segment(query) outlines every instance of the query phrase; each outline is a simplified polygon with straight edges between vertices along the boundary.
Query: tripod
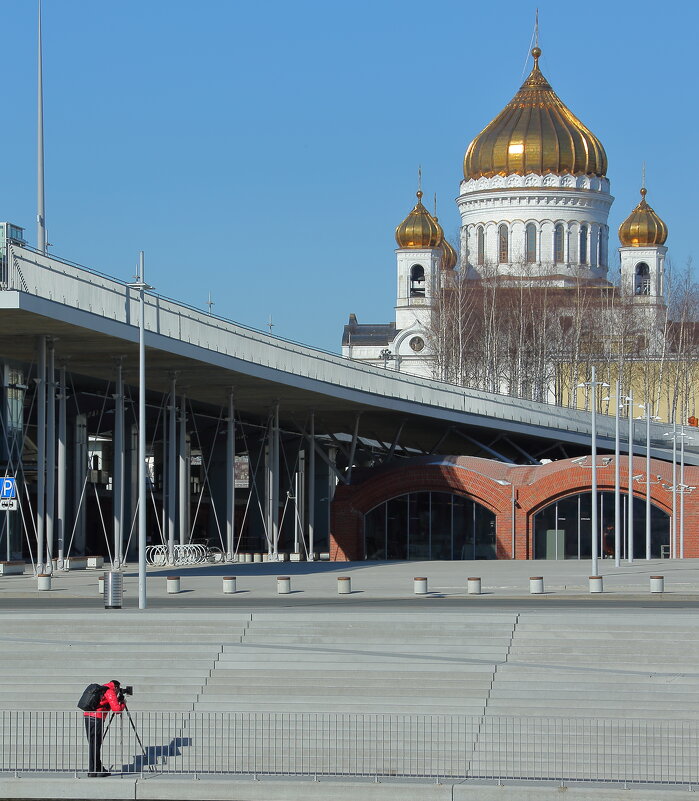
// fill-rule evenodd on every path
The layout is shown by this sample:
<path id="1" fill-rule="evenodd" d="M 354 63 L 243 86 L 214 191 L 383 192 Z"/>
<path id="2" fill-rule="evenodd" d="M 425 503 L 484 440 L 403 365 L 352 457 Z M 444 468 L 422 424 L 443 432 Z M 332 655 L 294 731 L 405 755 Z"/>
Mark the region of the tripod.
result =
<path id="1" fill-rule="evenodd" d="M 123 704 L 130 726 L 134 733 L 137 742 L 141 750 L 144 759 L 144 763 L 147 764 L 149 771 L 154 771 L 154 767 L 149 762 L 147 753 L 129 710 L 123 697 L 120 699 Z M 103 739 L 105 738 L 115 717 L 115 713 L 112 712 L 108 723 L 104 730 Z"/>

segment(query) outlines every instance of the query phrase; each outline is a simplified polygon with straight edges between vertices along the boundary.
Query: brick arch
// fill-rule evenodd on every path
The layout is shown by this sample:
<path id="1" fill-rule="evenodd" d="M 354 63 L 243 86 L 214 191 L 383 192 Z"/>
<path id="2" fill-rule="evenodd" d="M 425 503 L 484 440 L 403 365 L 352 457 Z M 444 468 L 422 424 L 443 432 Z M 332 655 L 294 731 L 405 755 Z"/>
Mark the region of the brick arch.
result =
<path id="1" fill-rule="evenodd" d="M 533 554 L 533 515 L 553 502 L 574 494 L 590 491 L 591 471 L 577 460 L 569 459 L 533 466 L 516 466 L 474 457 L 418 457 L 409 464 L 391 469 L 386 467 L 366 471 L 363 480 L 354 485 L 338 487 L 331 508 L 330 554 L 334 560 L 362 559 L 363 518 L 368 511 L 383 501 L 411 492 L 429 491 L 450 493 L 470 498 L 495 514 L 497 558 L 529 559 Z M 672 484 L 672 463 L 651 459 L 651 475 L 661 475 L 661 483 L 651 484 L 651 503 L 670 516 L 672 512 L 672 493 L 662 488 L 662 484 Z M 699 491 L 685 497 L 685 556 L 699 556 Z M 614 491 L 614 465 L 612 459 L 606 466 L 598 468 L 598 490 Z M 685 482 L 691 485 L 699 485 L 699 468 L 686 465 Z M 622 490 L 628 485 L 628 461 L 624 455 L 620 464 L 620 479 Z M 645 473 L 645 457 L 636 457 L 632 466 L 633 474 Z M 637 484 L 633 497 L 645 497 L 645 484 Z"/>
<path id="2" fill-rule="evenodd" d="M 493 513 L 496 519 L 496 553 L 500 559 L 506 555 L 500 535 L 500 522 L 505 513 L 509 518 L 511 507 L 510 486 L 502 486 L 488 476 L 459 466 L 459 464 L 438 466 L 424 465 L 408 467 L 378 473 L 375 477 L 356 486 L 339 486 L 336 491 L 331 510 L 331 560 L 358 560 L 362 558 L 363 521 L 364 515 L 381 503 L 411 492 L 444 492 L 468 498 L 478 503 Z"/>

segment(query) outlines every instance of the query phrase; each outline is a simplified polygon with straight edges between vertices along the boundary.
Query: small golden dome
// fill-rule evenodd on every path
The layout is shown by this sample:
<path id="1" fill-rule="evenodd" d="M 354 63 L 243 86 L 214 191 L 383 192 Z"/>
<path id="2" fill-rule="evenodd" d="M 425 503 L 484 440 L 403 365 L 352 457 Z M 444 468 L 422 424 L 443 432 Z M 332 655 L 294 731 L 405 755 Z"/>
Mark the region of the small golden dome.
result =
<path id="1" fill-rule="evenodd" d="M 607 168 L 607 157 L 601 142 L 560 100 L 539 69 L 538 62 L 541 50 L 537 46 L 531 50 L 534 60 L 534 67 L 516 95 L 506 107 L 470 144 L 464 159 L 464 175 L 467 180 L 498 175 L 555 174 L 592 175 L 605 176 Z"/>
<path id="2" fill-rule="evenodd" d="M 456 251 L 446 238 L 442 242 L 443 257 L 441 263 L 441 269 L 446 270 L 452 270 L 456 267 L 458 260 L 457 252 Z"/>
<path id="3" fill-rule="evenodd" d="M 414 249 L 432 249 L 440 246 L 443 238 L 443 232 L 441 228 L 424 206 L 421 201 L 423 195 L 422 191 L 418 191 L 416 204 L 410 213 L 396 229 L 395 236 L 399 248 Z"/>
<path id="4" fill-rule="evenodd" d="M 641 190 L 641 201 L 622 224 L 619 229 L 619 238 L 623 246 L 641 247 L 663 245 L 667 239 L 668 229 L 666 225 L 646 202 L 645 198 L 647 191 L 644 186 Z"/>
<path id="5" fill-rule="evenodd" d="M 443 253 L 440 264 L 441 270 L 453 270 L 456 266 L 458 262 L 458 258 L 456 250 L 452 246 L 446 238 L 437 216 L 434 216 L 433 219 L 438 226 L 442 234 L 441 248 Z"/>

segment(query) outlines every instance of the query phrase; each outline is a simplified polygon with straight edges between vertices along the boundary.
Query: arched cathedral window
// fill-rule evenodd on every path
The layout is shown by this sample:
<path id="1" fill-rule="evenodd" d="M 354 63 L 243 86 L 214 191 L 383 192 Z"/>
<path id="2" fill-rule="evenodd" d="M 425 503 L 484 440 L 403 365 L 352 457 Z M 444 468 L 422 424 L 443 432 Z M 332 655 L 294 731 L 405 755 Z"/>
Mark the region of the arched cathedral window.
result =
<path id="1" fill-rule="evenodd" d="M 559 223 L 554 227 L 554 262 L 558 264 L 564 262 L 564 226 Z"/>
<path id="2" fill-rule="evenodd" d="M 410 278 L 410 297 L 425 297 L 425 274 L 424 269 L 420 264 L 416 264 L 411 267 Z"/>
<path id="3" fill-rule="evenodd" d="M 606 267 L 607 265 L 607 240 L 605 234 L 604 228 L 602 226 L 599 231 L 598 260 L 599 266 Z"/>
<path id="4" fill-rule="evenodd" d="M 637 295 L 650 295 L 650 272 L 649 267 L 646 263 L 642 262 L 636 266 L 635 275 L 635 280 L 634 293 Z"/>
<path id="5" fill-rule="evenodd" d="M 481 226 L 477 230 L 477 265 L 484 265 L 485 261 L 485 237 L 484 230 Z"/>
<path id="6" fill-rule="evenodd" d="M 536 227 L 534 223 L 530 223 L 526 225 L 525 234 L 525 239 L 526 263 L 530 264 L 537 262 L 536 253 Z"/>
<path id="7" fill-rule="evenodd" d="M 584 265 L 588 263 L 588 225 L 582 225 L 580 229 L 579 242 L 579 258 L 580 264 Z"/>
<path id="8" fill-rule="evenodd" d="M 505 224 L 501 224 L 498 229 L 498 253 L 499 263 L 503 264 L 509 262 L 509 237 L 508 226 Z"/>

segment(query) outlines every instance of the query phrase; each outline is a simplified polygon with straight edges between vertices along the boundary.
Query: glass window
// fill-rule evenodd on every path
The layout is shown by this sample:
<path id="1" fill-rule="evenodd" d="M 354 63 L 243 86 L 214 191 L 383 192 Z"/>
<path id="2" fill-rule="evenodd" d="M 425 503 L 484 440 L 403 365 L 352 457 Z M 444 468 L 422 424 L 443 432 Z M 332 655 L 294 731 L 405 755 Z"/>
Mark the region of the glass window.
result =
<path id="1" fill-rule="evenodd" d="M 478 265 L 484 265 L 485 261 L 485 239 L 484 230 L 481 226 L 477 230 L 477 261 Z"/>
<path id="2" fill-rule="evenodd" d="M 499 263 L 507 263 L 509 260 L 509 234 L 507 224 L 501 224 L 498 229 L 498 245 Z"/>
<path id="3" fill-rule="evenodd" d="M 532 223 L 528 223 L 525 230 L 526 246 L 526 262 L 530 264 L 536 262 L 536 226 Z"/>
<path id="4" fill-rule="evenodd" d="M 382 503 L 366 515 L 364 520 L 365 530 L 365 558 L 369 560 L 382 560 L 386 559 L 386 504 Z"/>
<path id="5" fill-rule="evenodd" d="M 588 225 L 584 225 L 580 227 L 579 244 L 580 264 L 584 265 L 588 263 Z"/>
<path id="6" fill-rule="evenodd" d="M 534 559 L 590 559 L 592 546 L 591 539 L 592 493 L 582 493 L 558 500 L 536 514 L 534 520 Z M 598 553 L 600 558 L 614 558 L 615 541 L 614 522 L 614 493 L 601 491 L 598 495 Z M 669 546 L 670 528 L 670 518 L 665 512 L 651 505 L 651 558 L 661 558 L 663 546 Z M 633 505 L 634 515 L 634 557 L 645 557 L 646 550 L 645 531 L 645 498 L 635 497 Z M 628 496 L 622 495 L 622 520 L 627 520 Z M 620 532 L 621 558 L 626 559 L 626 536 Z"/>
<path id="7" fill-rule="evenodd" d="M 607 266 L 607 237 L 604 228 L 600 228 L 599 235 L 599 262 L 598 262 L 600 266 Z"/>
<path id="8" fill-rule="evenodd" d="M 367 513 L 364 518 L 365 556 L 366 560 L 485 559 L 496 558 L 495 515 L 487 509 L 471 499 L 446 493 L 414 492 L 388 500 Z"/>
<path id="9" fill-rule="evenodd" d="M 563 263 L 564 259 L 564 226 L 560 223 L 555 226 L 554 233 L 554 261 L 556 264 Z"/>

